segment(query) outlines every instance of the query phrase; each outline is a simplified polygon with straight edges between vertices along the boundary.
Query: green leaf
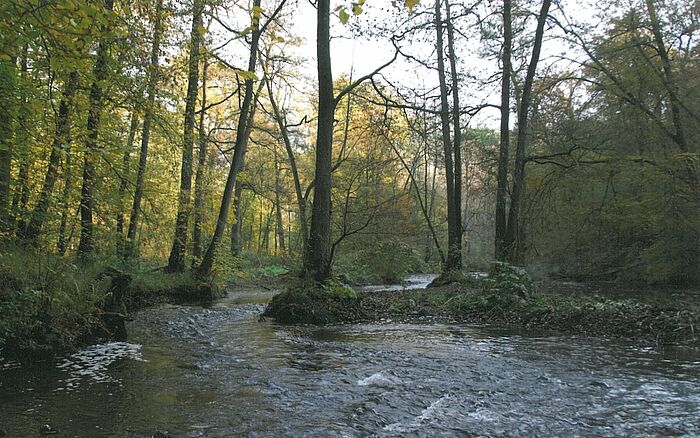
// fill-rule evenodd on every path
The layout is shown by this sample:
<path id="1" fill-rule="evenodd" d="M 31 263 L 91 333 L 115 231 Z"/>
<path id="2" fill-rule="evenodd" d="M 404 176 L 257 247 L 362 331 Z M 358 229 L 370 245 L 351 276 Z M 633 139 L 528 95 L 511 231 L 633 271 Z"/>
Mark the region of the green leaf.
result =
<path id="1" fill-rule="evenodd" d="M 349 15 L 344 8 L 339 12 L 339 18 L 342 24 L 346 25 L 349 19 Z"/>
<path id="2" fill-rule="evenodd" d="M 358 15 L 362 13 L 363 10 L 359 3 L 354 3 L 352 9 L 352 11 L 354 15 Z"/>

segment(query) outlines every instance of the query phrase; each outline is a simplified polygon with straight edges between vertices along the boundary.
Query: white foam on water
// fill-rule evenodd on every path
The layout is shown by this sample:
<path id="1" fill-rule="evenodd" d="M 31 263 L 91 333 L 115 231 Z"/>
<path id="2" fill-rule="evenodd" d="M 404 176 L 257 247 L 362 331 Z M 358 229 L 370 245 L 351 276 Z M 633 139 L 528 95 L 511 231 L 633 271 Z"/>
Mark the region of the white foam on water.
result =
<path id="1" fill-rule="evenodd" d="M 358 380 L 357 383 L 360 386 L 390 386 L 396 383 L 395 379 L 390 378 L 385 376 L 380 372 L 371 375 L 363 379 Z"/>
<path id="2" fill-rule="evenodd" d="M 384 431 L 389 432 L 407 433 L 415 431 L 423 425 L 441 417 L 444 417 L 443 413 L 449 410 L 449 402 L 452 397 L 448 394 L 447 394 L 434 401 L 409 423 L 403 424 L 399 422 L 387 425 L 383 429 Z"/>
<path id="3" fill-rule="evenodd" d="M 128 359 L 139 361 L 144 361 L 140 350 L 142 346 L 138 344 L 134 344 L 125 342 L 112 342 L 110 343 L 94 345 L 73 354 L 63 360 L 57 367 L 66 371 L 70 374 L 69 378 L 61 380 L 66 385 L 56 390 L 68 390 L 75 389 L 79 384 L 81 380 L 88 380 L 99 383 L 117 381 L 108 373 L 108 367 L 117 360 Z"/>

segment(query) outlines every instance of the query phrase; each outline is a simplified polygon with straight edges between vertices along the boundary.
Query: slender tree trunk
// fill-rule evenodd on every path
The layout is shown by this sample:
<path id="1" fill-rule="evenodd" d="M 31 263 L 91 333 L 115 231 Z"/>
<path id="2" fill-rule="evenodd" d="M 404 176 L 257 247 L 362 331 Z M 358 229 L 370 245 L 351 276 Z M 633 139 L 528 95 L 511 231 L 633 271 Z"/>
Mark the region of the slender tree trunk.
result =
<path id="1" fill-rule="evenodd" d="M 197 170 L 195 178 L 194 220 L 193 229 L 193 255 L 196 261 L 202 257 L 202 234 L 201 229 L 204 211 L 204 181 L 207 152 L 207 139 L 206 130 L 204 124 L 205 119 L 206 97 L 207 78 L 208 60 L 204 60 L 202 72 L 202 91 L 201 108 L 199 116 L 199 145 Z"/>
<path id="2" fill-rule="evenodd" d="M 436 0 L 435 7 L 435 23 L 437 35 L 436 42 L 436 49 L 441 102 L 440 116 L 445 165 L 447 197 L 448 223 L 448 245 L 446 262 L 443 266 L 443 272 L 460 269 L 459 245 L 457 237 L 461 240 L 461 232 L 459 224 L 459 216 L 456 216 L 455 179 L 452 144 L 450 134 L 448 94 L 444 61 L 443 38 L 443 24 L 441 16 L 441 0 Z"/>
<path id="3" fill-rule="evenodd" d="M 304 276 L 322 284 L 331 277 L 331 197 L 332 175 L 331 169 L 333 130 L 335 103 L 333 92 L 333 81 L 331 63 L 329 27 L 330 23 L 330 0 L 317 0 L 317 50 L 319 97 L 315 165 L 315 182 L 310 233 L 304 261 Z"/>
<path id="4" fill-rule="evenodd" d="M 284 230 L 282 218 L 281 201 L 281 192 L 280 171 L 276 147 L 274 152 L 275 156 L 275 201 L 276 223 L 276 233 L 278 246 L 280 253 L 284 254 L 286 251 L 284 236 Z"/>
<path id="5" fill-rule="evenodd" d="M 103 104 L 103 84 L 107 77 L 108 71 L 108 53 L 110 36 L 106 35 L 110 30 L 111 26 L 105 25 L 101 30 L 102 35 L 98 44 L 94 69 L 94 77 L 90 92 L 87 125 L 87 139 L 85 145 L 82 186 L 80 206 L 81 228 L 80 242 L 78 248 L 78 255 L 82 257 L 90 255 L 94 250 L 94 226 L 93 222 L 94 204 L 95 161 L 97 160 L 97 147 Z M 107 15 L 113 10 L 114 0 L 105 0 L 104 5 L 107 21 L 112 20 Z"/>
<path id="6" fill-rule="evenodd" d="M 30 170 L 29 141 L 28 128 L 27 124 L 30 116 L 30 110 L 28 106 L 28 99 L 26 90 L 28 67 L 28 44 L 25 44 L 22 51 L 21 62 L 21 77 L 20 88 L 21 96 L 18 117 L 17 129 L 15 133 L 15 144 L 19 147 L 17 152 L 19 164 L 17 184 L 17 188 L 14 193 L 12 207 L 15 218 L 19 218 L 16 229 L 21 230 L 26 226 L 25 219 L 26 211 L 29 198 L 29 178 Z"/>
<path id="7" fill-rule="evenodd" d="M 10 54 L 9 59 L 0 60 L 0 233 L 10 229 L 10 201 L 11 167 L 13 148 L 17 100 L 15 95 L 17 67 L 17 58 L 15 54 L 15 37 L 11 33 L 1 38 L 0 51 L 4 54 Z"/>
<path id="8" fill-rule="evenodd" d="M 292 148 L 289 133 L 284 116 L 281 113 L 271 87 L 270 80 L 266 81 L 268 94 L 274 117 L 278 125 L 283 141 L 289 162 L 292 175 L 299 213 L 299 218 L 300 232 L 302 243 L 302 248 L 306 248 L 308 238 L 308 227 L 306 203 L 302 189 L 294 152 Z"/>
<path id="9" fill-rule="evenodd" d="M 203 259 L 198 269 L 198 273 L 203 276 L 208 275 L 211 271 L 217 247 L 221 240 L 226 227 L 228 214 L 230 209 L 233 192 L 237 177 L 242 166 L 253 121 L 252 117 L 249 118 L 249 112 L 254 114 L 254 110 L 251 110 L 253 99 L 253 80 L 249 77 L 245 82 L 245 89 L 244 98 L 241 105 L 237 127 L 234 152 L 221 203 L 214 234 Z M 254 17 L 252 24 L 253 28 L 249 58 L 248 71 L 253 73 L 256 69 L 258 46 L 260 37 L 259 20 Z M 260 0 L 254 0 L 254 8 L 260 8 Z"/>
<path id="10" fill-rule="evenodd" d="M 539 61 L 545 25 L 551 0 L 544 0 L 539 14 L 531 58 L 523 87 L 518 113 L 518 125 L 514 179 L 505 240 L 506 260 L 513 264 L 521 261 L 522 246 L 520 224 L 520 209 L 525 187 L 525 151 L 527 144 L 528 119 L 531 101 L 532 88 L 537 67 Z"/>
<path id="11" fill-rule="evenodd" d="M 131 115 L 131 120 L 123 157 L 122 173 L 120 177 L 120 182 L 118 190 L 118 208 L 116 220 L 117 250 L 117 255 L 122 258 L 126 256 L 126 243 L 124 234 L 125 214 L 124 198 L 129 180 L 130 166 L 130 157 L 133 149 L 135 138 L 135 134 L 138 128 L 138 117 L 135 111 Z"/>
<path id="12" fill-rule="evenodd" d="M 270 243 L 269 240 L 271 224 L 274 213 L 274 205 L 271 205 L 269 212 L 265 216 L 265 226 L 263 236 L 262 244 L 262 248 L 264 248 L 266 254 L 269 254 Z"/>
<path id="13" fill-rule="evenodd" d="M 454 39 L 454 31 L 453 27 L 449 0 L 445 0 L 448 45 L 452 90 L 453 147 L 454 159 L 454 206 L 453 204 L 455 225 L 453 229 L 450 233 L 450 246 L 453 252 L 452 257 L 455 259 L 448 263 L 452 265 L 451 269 L 461 270 L 462 266 L 462 244 L 463 228 L 461 208 L 462 202 L 462 179 L 461 136 L 459 95 L 459 87 L 456 63 L 456 57 Z"/>
<path id="14" fill-rule="evenodd" d="M 511 6 L 511 0 L 503 0 L 503 18 L 504 40 L 502 51 L 502 72 L 500 112 L 501 112 L 499 153 L 498 166 L 495 223 L 495 259 L 499 261 L 505 261 L 506 257 L 505 241 L 506 227 L 506 200 L 508 193 L 508 168 L 510 133 L 510 95 L 512 35 Z"/>
<path id="15" fill-rule="evenodd" d="M 69 144 L 67 145 L 64 152 L 63 171 L 64 186 L 61 201 L 62 208 L 58 234 L 57 251 L 60 256 L 64 256 L 67 249 L 68 243 L 66 236 L 66 228 L 69 217 L 72 213 L 70 203 L 70 196 L 73 186 L 72 163 L 72 152 Z"/>
<path id="16" fill-rule="evenodd" d="M 178 207 L 174 238 L 167 268 L 169 272 L 183 272 L 185 268 L 185 258 L 188 226 L 191 209 L 191 193 L 194 137 L 194 123 L 199 74 L 200 47 L 202 36 L 201 30 L 203 21 L 203 0 L 195 0 L 193 6 L 193 17 L 190 41 L 188 84 L 184 120 L 183 146 L 180 185 L 178 200 Z"/>
<path id="17" fill-rule="evenodd" d="M 231 231 L 231 251 L 233 256 L 236 257 L 240 255 L 243 241 L 242 227 L 244 216 L 244 210 L 242 206 L 243 197 L 242 197 L 244 185 L 241 181 L 236 180 L 235 184 L 233 204 L 233 208 L 235 216 L 235 222 L 232 226 Z M 256 101 L 254 100 L 251 104 L 249 119 L 247 125 L 246 139 L 250 138 L 250 134 L 252 130 L 256 108 Z M 245 152 L 240 158 L 240 164 L 238 174 L 245 168 Z M 259 95 L 262 88 L 263 82 L 259 83 L 255 96 Z M 252 239 L 252 231 L 250 236 Z"/>
<path id="18" fill-rule="evenodd" d="M 41 231 L 49 206 L 58 174 L 58 169 L 62 152 L 61 151 L 66 149 L 71 142 L 70 133 L 70 114 L 74 96 L 78 85 L 78 72 L 76 71 L 70 73 L 68 78 L 64 85 L 56 123 L 56 128 L 49 158 L 49 162 L 40 194 L 39 199 L 30 216 L 30 220 L 21 233 L 23 240 L 30 245 L 35 245 Z"/>
<path id="19" fill-rule="evenodd" d="M 243 214 L 242 203 L 243 185 L 241 181 L 237 181 L 235 186 L 234 201 L 234 205 L 233 205 L 235 217 L 235 221 L 232 226 L 231 235 L 231 252 L 234 257 L 238 257 L 241 253 L 242 245 L 242 230 Z"/>
<path id="20" fill-rule="evenodd" d="M 158 82 L 159 74 L 158 66 L 160 47 L 160 42 L 163 30 L 163 0 L 157 0 L 154 13 L 155 18 L 152 43 L 148 70 L 147 95 L 147 101 L 145 107 L 140 149 L 139 162 L 134 191 L 134 195 L 127 234 L 127 247 L 125 253 L 125 257 L 131 257 L 135 254 L 136 240 L 136 233 L 138 228 L 141 210 L 141 204 L 144 188 L 144 182 L 147 163 L 148 150 L 151 128 L 155 107 L 156 87 Z"/>

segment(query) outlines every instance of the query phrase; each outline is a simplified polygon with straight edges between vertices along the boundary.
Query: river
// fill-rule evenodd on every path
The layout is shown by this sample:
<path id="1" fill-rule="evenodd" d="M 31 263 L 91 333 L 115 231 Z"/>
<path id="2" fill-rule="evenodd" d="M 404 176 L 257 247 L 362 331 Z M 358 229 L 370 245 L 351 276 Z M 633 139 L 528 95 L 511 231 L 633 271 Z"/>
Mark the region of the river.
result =
<path id="1" fill-rule="evenodd" d="M 319 327 L 279 325 L 257 319 L 270 292 L 234 292 L 211 307 L 167 305 L 143 310 L 129 324 L 130 342 L 96 345 L 47 365 L 28 367 L 0 359 L 0 427 L 8 437 L 37 437 L 41 425 L 50 424 L 59 437 L 147 437 L 159 431 L 175 437 L 284 436 L 341 437 L 470 436 L 700 436 L 700 353 L 679 348 L 660 348 L 612 340 L 529 332 L 473 325 L 373 323 Z"/>

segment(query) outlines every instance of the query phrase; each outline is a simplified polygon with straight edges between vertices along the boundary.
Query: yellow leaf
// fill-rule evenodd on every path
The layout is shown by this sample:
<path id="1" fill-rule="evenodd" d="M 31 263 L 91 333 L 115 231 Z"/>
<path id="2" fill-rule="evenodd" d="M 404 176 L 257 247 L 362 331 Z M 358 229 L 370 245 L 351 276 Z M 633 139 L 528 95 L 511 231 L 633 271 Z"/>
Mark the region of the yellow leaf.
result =
<path id="1" fill-rule="evenodd" d="M 259 79 L 255 73 L 255 72 L 251 71 L 241 70 L 235 70 L 235 73 L 240 77 L 246 81 L 251 80 L 251 81 L 255 81 L 259 80 Z"/>
<path id="2" fill-rule="evenodd" d="M 349 19 L 349 15 L 344 8 L 339 12 L 339 18 L 342 24 L 346 25 Z"/>
<path id="3" fill-rule="evenodd" d="M 414 6 L 418 5 L 420 0 L 404 0 L 404 3 L 407 8 L 408 6 L 409 12 L 411 12 L 412 14 Z"/>

